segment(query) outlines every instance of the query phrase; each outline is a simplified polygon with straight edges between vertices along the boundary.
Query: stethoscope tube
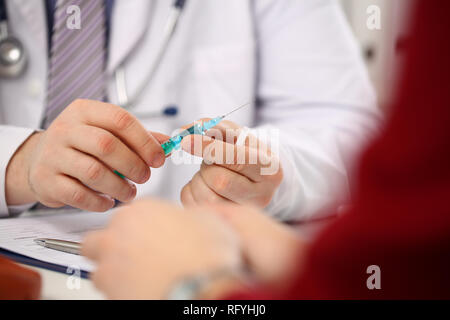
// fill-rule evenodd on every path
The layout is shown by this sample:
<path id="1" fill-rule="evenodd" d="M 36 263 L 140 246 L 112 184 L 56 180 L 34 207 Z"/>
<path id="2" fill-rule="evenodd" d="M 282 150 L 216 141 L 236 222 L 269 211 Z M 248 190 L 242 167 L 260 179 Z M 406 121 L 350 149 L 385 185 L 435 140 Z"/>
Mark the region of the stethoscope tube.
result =
<path id="1" fill-rule="evenodd" d="M 146 89 L 152 81 L 160 66 L 166 52 L 175 33 L 178 22 L 182 12 L 186 3 L 186 0 L 175 0 L 168 17 L 164 31 L 161 47 L 160 46 L 155 59 L 148 73 L 136 91 L 133 97 L 129 97 L 127 87 L 125 70 L 123 64 L 115 71 L 115 81 L 119 106 L 132 112 L 132 110 L 139 100 Z M 139 117 L 151 117 L 164 115 L 168 116 L 172 116 L 176 115 L 178 111 L 176 107 L 170 105 L 160 112 L 154 113 L 141 113 L 133 112 L 133 114 Z"/>

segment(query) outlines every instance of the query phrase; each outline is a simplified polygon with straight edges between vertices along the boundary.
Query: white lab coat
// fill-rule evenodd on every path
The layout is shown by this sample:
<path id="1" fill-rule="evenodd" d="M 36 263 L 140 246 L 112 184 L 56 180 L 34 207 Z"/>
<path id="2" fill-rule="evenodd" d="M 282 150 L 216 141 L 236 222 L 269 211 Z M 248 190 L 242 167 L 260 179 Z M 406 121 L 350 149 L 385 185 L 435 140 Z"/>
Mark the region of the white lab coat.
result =
<path id="1" fill-rule="evenodd" d="M 266 212 L 280 219 L 306 218 L 331 201 L 336 190 L 347 192 L 349 165 L 364 136 L 376 123 L 375 96 L 356 43 L 337 2 L 333 0 L 188 0 L 177 30 L 156 76 L 135 109 L 141 111 L 157 111 L 170 104 L 178 105 L 180 112 L 175 118 L 141 119 L 147 129 L 170 134 L 175 129 L 199 118 L 220 115 L 247 101 L 254 101 L 253 105 L 231 116 L 230 120 L 258 130 L 279 129 L 281 161 L 285 178 Z M 39 127 L 45 107 L 48 57 L 47 48 L 47 31 L 44 1 L 8 0 L 11 30 L 23 43 L 29 58 L 27 71 L 20 79 L 0 81 L 0 216 L 12 213 L 5 200 L 5 171 L 11 157 L 28 136 Z M 144 78 L 159 46 L 171 0 L 116 0 L 112 17 L 108 71 L 111 76 L 108 90 L 111 103 L 117 103 L 116 86 L 111 74 L 124 62 L 129 93 L 133 94 Z M 181 189 L 199 168 L 199 164 L 175 165 L 170 159 L 163 168 L 153 170 L 150 181 L 138 188 L 138 196 L 149 195 L 178 201 Z"/>

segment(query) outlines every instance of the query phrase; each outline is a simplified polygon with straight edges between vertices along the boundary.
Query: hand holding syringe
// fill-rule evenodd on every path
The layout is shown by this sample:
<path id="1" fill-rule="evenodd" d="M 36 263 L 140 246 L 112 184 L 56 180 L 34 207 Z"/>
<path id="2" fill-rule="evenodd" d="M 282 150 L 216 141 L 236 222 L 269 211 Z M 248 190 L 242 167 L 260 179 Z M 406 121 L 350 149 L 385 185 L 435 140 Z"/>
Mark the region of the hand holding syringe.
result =
<path id="1" fill-rule="evenodd" d="M 183 138 L 189 135 L 195 134 L 199 134 L 203 135 L 209 130 L 219 124 L 224 118 L 233 113 L 249 105 L 249 102 L 239 107 L 226 114 L 212 119 L 201 124 L 196 124 L 184 130 L 180 133 L 174 136 L 165 142 L 161 145 L 165 153 L 165 155 L 169 155 L 173 150 L 179 149 Z"/>
<path id="2" fill-rule="evenodd" d="M 189 182 L 181 189 L 180 199 L 184 206 L 199 205 L 220 202 L 252 205 L 261 208 L 267 207 L 278 189 L 283 179 L 283 172 L 277 150 L 273 150 L 262 141 L 243 130 L 244 135 L 238 132 L 243 128 L 231 121 L 226 124 L 219 124 L 225 117 L 250 104 L 245 104 L 225 115 L 192 125 L 170 138 L 159 135 L 158 139 L 166 156 L 170 155 L 175 150 L 181 148 L 191 155 L 204 158 L 202 164 Z M 216 127 L 222 133 L 226 130 L 237 130 L 233 134 L 239 133 L 239 139 L 232 141 L 226 141 L 205 135 L 206 131 Z M 212 150 L 222 150 L 225 152 L 210 152 L 206 150 L 214 143 Z M 234 158 L 232 163 L 228 162 L 230 154 L 228 150 L 233 152 Z M 197 141 L 196 136 L 202 139 L 197 148 L 193 147 Z M 239 155 L 245 155 L 245 157 L 236 157 Z"/>
<path id="3" fill-rule="evenodd" d="M 251 103 L 247 103 L 239 107 L 226 114 L 212 119 L 201 124 L 198 123 L 184 130 L 180 133 L 172 137 L 161 145 L 163 149 L 166 156 L 170 154 L 174 150 L 178 150 L 184 137 L 195 134 L 199 134 L 203 135 L 209 130 L 219 124 L 224 118 L 233 113 L 249 105 Z M 116 170 L 113 172 L 120 177 L 124 178 L 126 177 Z"/>

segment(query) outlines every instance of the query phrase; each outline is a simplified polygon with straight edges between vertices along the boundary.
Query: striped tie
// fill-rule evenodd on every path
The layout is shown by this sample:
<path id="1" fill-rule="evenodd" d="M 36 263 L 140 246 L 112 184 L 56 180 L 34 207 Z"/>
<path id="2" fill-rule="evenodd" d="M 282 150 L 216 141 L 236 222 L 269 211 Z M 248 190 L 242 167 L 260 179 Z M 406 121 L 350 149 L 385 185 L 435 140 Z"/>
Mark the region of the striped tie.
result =
<path id="1" fill-rule="evenodd" d="M 105 40 L 106 35 L 105 26 L 105 9 L 104 0 L 58 0 L 54 14 L 54 21 L 50 59 L 47 104 L 43 125 L 46 129 L 51 123 L 70 103 L 79 98 L 97 100 L 106 100 L 106 94 L 105 68 L 106 62 Z M 75 14 L 71 11 L 67 12 L 68 6 L 75 5 L 80 8 L 80 29 L 69 28 L 67 22 L 70 16 Z"/>

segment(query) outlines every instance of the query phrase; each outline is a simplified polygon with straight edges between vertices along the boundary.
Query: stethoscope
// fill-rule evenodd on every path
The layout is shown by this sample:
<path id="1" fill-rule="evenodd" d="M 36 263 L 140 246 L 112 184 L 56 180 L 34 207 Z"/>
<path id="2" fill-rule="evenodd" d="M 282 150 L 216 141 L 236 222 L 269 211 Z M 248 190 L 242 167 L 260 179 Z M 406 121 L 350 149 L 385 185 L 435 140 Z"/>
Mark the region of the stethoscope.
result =
<path id="1" fill-rule="evenodd" d="M 156 57 L 148 73 L 132 97 L 128 94 L 124 63 L 121 64 L 114 73 L 118 102 L 119 106 L 128 110 L 136 116 L 140 118 L 149 118 L 163 116 L 175 116 L 178 112 L 178 107 L 173 105 L 156 112 L 142 112 L 132 111 L 148 86 L 152 81 L 163 59 L 169 45 L 175 33 L 176 28 L 182 12 L 185 6 L 186 0 L 174 0 L 169 16 L 168 16 L 162 40 L 162 43 L 157 52 Z M 10 79 L 19 77 L 23 72 L 27 62 L 25 50 L 20 40 L 10 35 L 8 28 L 8 18 L 5 0 L 0 0 L 0 77 Z"/>
<path id="2" fill-rule="evenodd" d="M 12 79 L 20 76 L 24 72 L 27 61 L 24 48 L 20 40 L 14 37 L 9 34 L 8 17 L 5 0 L 1 0 L 0 3 L 0 78 Z"/>
<path id="3" fill-rule="evenodd" d="M 115 81 L 116 85 L 118 102 L 119 106 L 128 110 L 136 116 L 140 118 L 145 118 L 162 116 L 175 116 L 178 112 L 178 108 L 174 105 L 166 107 L 158 112 L 141 112 L 133 111 L 133 109 L 146 89 L 152 81 L 159 68 L 169 45 L 175 33 L 176 28 L 186 2 L 186 0 L 175 0 L 172 6 L 171 11 L 168 17 L 163 35 L 162 42 L 156 55 L 156 57 L 147 75 L 132 97 L 128 95 L 125 72 L 123 64 L 116 69 L 115 76 Z"/>

